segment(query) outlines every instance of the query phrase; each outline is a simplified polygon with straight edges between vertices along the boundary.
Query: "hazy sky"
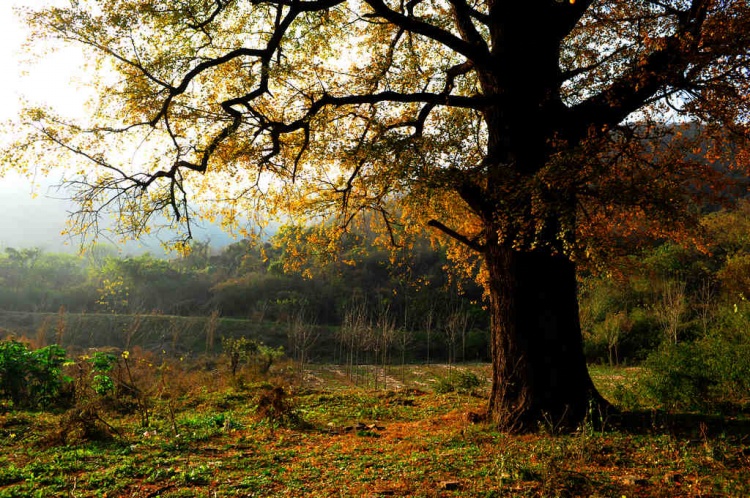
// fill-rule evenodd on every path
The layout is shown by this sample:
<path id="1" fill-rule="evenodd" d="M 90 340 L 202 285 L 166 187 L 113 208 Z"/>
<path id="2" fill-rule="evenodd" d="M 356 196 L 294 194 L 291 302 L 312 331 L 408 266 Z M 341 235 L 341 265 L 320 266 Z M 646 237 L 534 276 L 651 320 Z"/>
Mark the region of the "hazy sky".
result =
<path id="1" fill-rule="evenodd" d="M 48 104 L 64 115 L 73 116 L 83 112 L 86 93 L 79 82 L 86 78 L 81 72 L 82 56 L 74 47 L 46 55 L 42 61 L 29 63 L 30 56 L 21 52 L 22 45 L 28 34 L 24 26 L 12 9 L 17 6 L 31 7 L 57 4 L 62 6 L 69 4 L 69 0 L 0 0 L 0 117 L 0 122 L 15 118 L 20 110 L 21 97 L 32 103 Z M 26 247 L 37 246 L 52 251 L 77 250 L 76 244 L 65 246 L 66 239 L 59 234 L 64 228 L 68 213 L 73 207 L 65 198 L 65 193 L 52 188 L 60 181 L 60 174 L 47 178 L 37 178 L 32 182 L 15 173 L 0 172 L 0 252 L 6 247 Z M 209 238 L 218 246 L 230 241 L 217 230 L 211 229 L 206 232 L 198 231 L 197 238 Z M 152 240 L 139 244 L 129 245 L 127 251 L 132 252 L 145 245 L 141 250 L 162 251 L 157 241 Z M 8 137 L 0 137 L 1 144 Z"/>
<path id="2" fill-rule="evenodd" d="M 48 4 L 46 0 L 27 1 L 15 0 L 3 0 L 0 4 L 0 65 L 3 69 L 0 78 L 0 120 L 5 121 L 16 116 L 20 108 L 21 96 L 33 102 L 45 102 L 55 105 L 63 102 L 67 111 L 82 103 L 80 97 L 70 83 L 75 68 L 80 62 L 74 52 L 69 50 L 49 57 L 43 64 L 28 65 L 23 62 L 28 57 L 21 54 L 21 46 L 27 35 L 25 28 L 13 12 L 13 7 L 20 5 L 30 6 Z M 37 178 L 33 184 L 15 173 L 0 175 L 0 247 L 40 246 L 58 250 L 64 241 L 60 234 L 65 222 L 70 205 L 65 201 L 51 197 L 56 194 L 49 189 L 58 179 Z"/>

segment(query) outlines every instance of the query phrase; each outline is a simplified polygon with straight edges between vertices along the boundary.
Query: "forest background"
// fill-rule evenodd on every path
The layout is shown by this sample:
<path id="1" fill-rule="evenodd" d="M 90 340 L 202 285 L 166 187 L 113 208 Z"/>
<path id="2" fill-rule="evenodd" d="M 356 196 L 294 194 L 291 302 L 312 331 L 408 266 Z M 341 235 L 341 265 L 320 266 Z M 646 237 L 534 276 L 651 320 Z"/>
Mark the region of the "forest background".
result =
<path id="1" fill-rule="evenodd" d="M 220 351 L 221 337 L 251 336 L 273 347 L 285 347 L 290 355 L 304 355 L 306 361 L 343 361 L 354 334 L 362 334 L 356 341 L 362 361 L 485 361 L 489 359 L 488 319 L 479 285 L 444 270 L 448 264 L 444 248 L 433 245 L 427 235 L 412 247 L 387 249 L 373 245 L 374 235 L 362 231 L 350 233 L 348 241 L 335 253 L 321 251 L 313 239 L 315 226 L 292 233 L 280 232 L 264 241 L 241 240 L 218 250 L 206 242 L 195 244 L 191 254 L 170 259 L 151 255 L 123 256 L 112 246 L 98 245 L 82 256 L 7 247 L 0 257 L 0 321 L 3 335 L 37 337 L 40 342 L 52 342 L 62 319 L 69 336 L 57 342 L 83 347 L 138 345 L 147 349 L 198 355 Z M 693 347 L 722 344 L 736 353 L 738 344 L 748 345 L 750 270 L 750 202 L 742 201 L 732 209 L 705 207 L 701 222 L 703 246 L 689 248 L 661 240 L 635 250 L 625 238 L 606 264 L 590 265 L 579 273 L 579 288 L 586 355 L 589 362 L 634 365 L 649 359 L 649 355 Z M 682 368 L 702 369 L 693 357 Z M 301 329 L 309 330 L 302 339 L 298 336 Z"/>

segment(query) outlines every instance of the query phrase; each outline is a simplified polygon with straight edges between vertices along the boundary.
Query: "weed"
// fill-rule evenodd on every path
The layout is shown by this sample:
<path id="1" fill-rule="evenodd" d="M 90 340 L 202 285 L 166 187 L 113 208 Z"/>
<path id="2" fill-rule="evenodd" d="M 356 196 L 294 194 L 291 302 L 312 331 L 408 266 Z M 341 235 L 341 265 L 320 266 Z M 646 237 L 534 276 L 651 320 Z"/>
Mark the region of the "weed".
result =
<path id="1" fill-rule="evenodd" d="M 614 402 L 622 409 L 628 411 L 636 411 L 642 409 L 641 398 L 633 387 L 619 383 L 615 385 L 613 393 Z"/>
<path id="2" fill-rule="evenodd" d="M 25 480 L 24 471 L 13 464 L 9 465 L 0 467 L 0 486 L 6 486 L 18 482 Z"/>

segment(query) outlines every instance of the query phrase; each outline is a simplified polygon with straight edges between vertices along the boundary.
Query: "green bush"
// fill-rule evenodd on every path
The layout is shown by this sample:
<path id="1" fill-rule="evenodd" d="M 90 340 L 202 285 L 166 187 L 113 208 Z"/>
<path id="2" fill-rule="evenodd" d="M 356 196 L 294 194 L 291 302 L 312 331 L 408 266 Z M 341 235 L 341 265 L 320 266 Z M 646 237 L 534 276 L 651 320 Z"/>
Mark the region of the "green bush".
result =
<path id="1" fill-rule="evenodd" d="M 100 396 L 105 396 L 115 391 L 115 382 L 109 374 L 117 363 L 117 358 L 114 354 L 102 352 L 95 352 L 92 357 L 88 358 L 89 363 L 91 363 L 91 371 L 93 376 L 91 382 L 92 389 Z"/>
<path id="2" fill-rule="evenodd" d="M 229 358 L 231 375 L 235 377 L 241 363 L 246 363 L 255 367 L 259 373 L 263 375 L 267 374 L 273 363 L 284 357 L 284 352 L 283 347 L 274 348 L 266 345 L 262 342 L 255 339 L 251 339 L 246 337 L 232 338 L 222 337 L 222 347 L 223 353 Z"/>
<path id="3" fill-rule="evenodd" d="M 60 402 L 60 394 L 64 384 L 71 380 L 62 375 L 62 368 L 66 362 L 66 351 L 58 345 L 51 345 L 35 350 L 30 350 L 27 344 L 14 340 L 0 341 L 0 397 L 11 401 L 14 406 L 28 408 L 44 408 Z"/>
<path id="4" fill-rule="evenodd" d="M 464 392 L 468 392 L 478 388 L 481 384 L 481 380 L 473 372 L 455 369 L 448 377 L 441 377 L 437 379 L 434 388 L 434 392 L 441 394 L 457 391 Z"/>
<path id="5" fill-rule="evenodd" d="M 696 342 L 665 346 L 651 354 L 644 365 L 650 369 L 650 374 L 643 381 L 644 393 L 668 410 L 713 410 L 728 407 L 741 407 L 750 402 L 750 342 L 735 342 L 719 334 L 711 335 Z"/>

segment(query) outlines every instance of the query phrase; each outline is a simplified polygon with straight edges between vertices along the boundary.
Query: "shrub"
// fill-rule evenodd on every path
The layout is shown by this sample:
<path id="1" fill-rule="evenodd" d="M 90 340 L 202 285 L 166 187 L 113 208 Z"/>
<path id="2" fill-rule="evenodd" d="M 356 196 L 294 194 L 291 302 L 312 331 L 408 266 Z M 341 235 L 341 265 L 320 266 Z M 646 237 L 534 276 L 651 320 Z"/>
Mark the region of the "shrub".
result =
<path id="1" fill-rule="evenodd" d="M 644 392 L 667 409 L 674 410 L 718 409 L 728 406 L 738 407 L 748 403 L 748 392 L 750 392 L 750 342 L 736 342 L 716 333 L 696 342 L 665 346 L 650 355 L 645 364 L 652 373 L 643 380 Z"/>
<path id="2" fill-rule="evenodd" d="M 441 377 L 437 379 L 434 387 L 434 391 L 439 394 L 443 394 L 454 391 L 469 392 L 477 388 L 481 385 L 481 380 L 472 372 L 464 370 L 455 370 L 447 377 Z"/>
<path id="3" fill-rule="evenodd" d="M 29 408 L 47 407 L 62 401 L 60 395 L 64 384 L 71 380 L 62 375 L 62 368 L 66 362 L 66 351 L 58 345 L 51 345 L 31 351 L 26 344 L 15 340 L 0 341 L 0 396 L 11 401 L 14 406 Z"/>
<path id="4" fill-rule="evenodd" d="M 674 345 L 667 345 L 652 353 L 647 359 L 645 365 L 650 370 L 650 374 L 645 378 L 643 386 L 646 394 L 656 402 L 668 410 L 686 409 L 690 410 L 703 408 L 707 400 L 709 389 L 715 382 L 707 368 L 706 360 L 699 350 L 696 344 L 685 343 Z"/>
<path id="5" fill-rule="evenodd" d="M 479 387 L 481 384 L 481 382 L 477 375 L 472 372 L 463 370 L 456 370 L 453 375 L 453 379 L 457 389 L 461 391 L 469 391 Z"/>
<path id="6" fill-rule="evenodd" d="M 115 391 L 115 384 L 109 373 L 117 363 L 117 358 L 114 354 L 102 352 L 96 352 L 88 360 L 91 365 L 92 376 L 91 383 L 92 389 L 99 395 L 104 396 Z"/>
<path id="7" fill-rule="evenodd" d="M 290 402 L 289 397 L 282 387 L 277 386 L 266 390 L 260 394 L 256 411 L 260 418 L 274 425 L 301 427 L 305 425 L 292 403 Z"/>
<path id="8" fill-rule="evenodd" d="M 448 377 L 441 377 L 437 378 L 433 388 L 434 392 L 438 394 L 444 394 L 455 391 L 455 386 Z"/>
<path id="9" fill-rule="evenodd" d="M 284 351 L 282 347 L 274 348 L 267 346 L 262 342 L 244 337 L 234 338 L 229 338 L 223 337 L 222 344 L 223 353 L 227 356 L 229 360 L 232 377 L 236 376 L 240 364 L 244 362 L 255 367 L 259 373 L 263 375 L 267 374 L 274 362 L 283 357 Z"/>

